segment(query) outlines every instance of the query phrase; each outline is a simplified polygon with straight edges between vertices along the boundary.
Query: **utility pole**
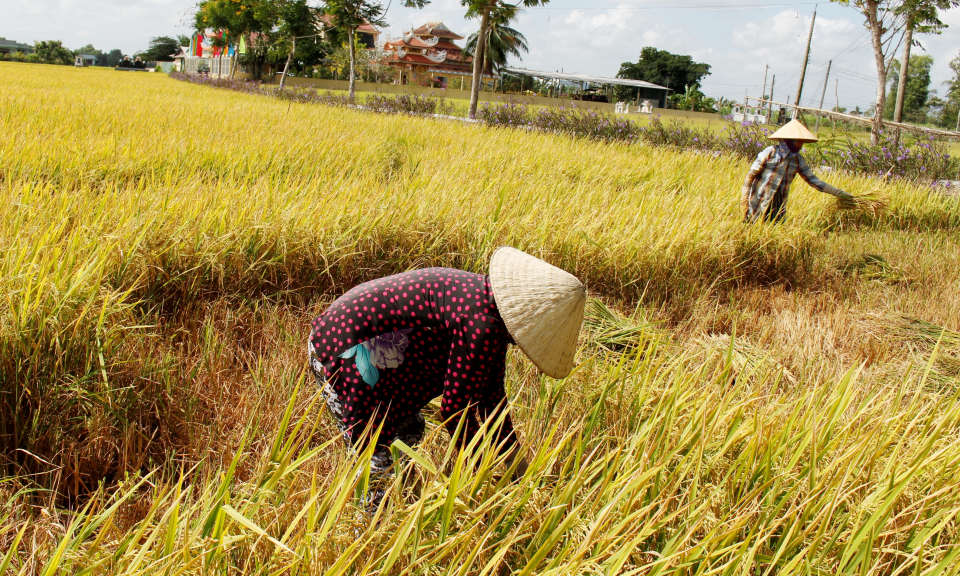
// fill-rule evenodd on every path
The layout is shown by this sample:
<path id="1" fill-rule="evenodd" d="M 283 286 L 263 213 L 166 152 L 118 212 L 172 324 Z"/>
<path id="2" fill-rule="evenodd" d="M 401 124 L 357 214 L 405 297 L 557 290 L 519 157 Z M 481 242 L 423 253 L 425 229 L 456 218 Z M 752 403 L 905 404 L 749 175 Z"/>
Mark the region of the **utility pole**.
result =
<path id="1" fill-rule="evenodd" d="M 772 102 L 774 98 L 775 74 L 774 74 L 771 81 L 771 91 L 768 104 L 768 122 L 770 122 L 772 118 Z"/>
<path id="2" fill-rule="evenodd" d="M 837 112 L 841 112 L 840 111 L 838 92 L 838 80 L 836 78 L 835 83 L 836 110 Z M 836 133 L 836 116 L 833 119 L 833 132 Z"/>
<path id="3" fill-rule="evenodd" d="M 761 94 L 761 98 L 766 99 L 767 97 L 766 91 L 766 87 L 767 77 L 769 69 L 768 63 L 765 67 L 765 72 L 763 84 L 763 89 Z"/>
<path id="4" fill-rule="evenodd" d="M 805 54 L 802 66 L 795 102 L 796 105 L 799 105 L 803 87 L 807 67 L 809 59 L 810 50 L 816 15 L 816 4 L 811 22 L 808 37 Z"/>
<path id="5" fill-rule="evenodd" d="M 819 107 L 822 110 L 826 91 L 829 78 L 830 72 L 832 65 L 832 60 L 828 61 L 828 66 L 825 79 Z M 821 115 L 818 113 L 816 125 L 815 133 L 818 133 Z"/>

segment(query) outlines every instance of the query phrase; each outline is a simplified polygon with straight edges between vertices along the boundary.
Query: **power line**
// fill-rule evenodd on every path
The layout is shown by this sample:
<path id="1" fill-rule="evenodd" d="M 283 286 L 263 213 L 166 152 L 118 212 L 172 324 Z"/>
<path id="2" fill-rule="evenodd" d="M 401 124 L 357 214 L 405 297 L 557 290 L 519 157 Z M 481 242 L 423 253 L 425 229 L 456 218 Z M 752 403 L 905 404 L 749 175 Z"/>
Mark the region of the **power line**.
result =
<path id="1" fill-rule="evenodd" d="M 726 86 L 747 87 L 751 87 L 755 88 L 761 85 L 759 83 L 737 84 L 726 83 L 722 83 L 706 80 L 705 80 L 700 83 L 703 84 L 709 84 L 721 86 Z"/>
<path id="2" fill-rule="evenodd" d="M 573 11 L 588 10 L 633 10 L 640 11 L 663 10 L 737 10 L 741 9 L 790 7 L 804 5 L 814 5 L 818 2 L 791 2 L 789 3 L 758 4 L 719 5 L 701 4 L 703 5 L 631 7 L 618 6 L 614 7 L 597 7 L 597 6 L 574 8 L 538 7 L 527 8 L 527 10 Z"/>
<path id="3" fill-rule="evenodd" d="M 867 31 L 865 31 L 849 45 L 834 56 L 832 59 L 835 62 L 839 62 L 843 54 L 852 48 L 856 45 L 866 40 Z"/>
<path id="4" fill-rule="evenodd" d="M 530 11 L 542 11 L 546 10 L 552 12 L 568 11 L 601 10 L 611 11 L 618 10 L 644 11 L 667 10 L 714 10 L 718 11 L 752 9 L 777 8 L 816 4 L 816 2 L 782 2 L 769 4 L 744 4 L 728 5 L 706 4 L 680 6 L 670 5 L 662 6 L 628 7 L 623 6 L 601 7 L 595 6 L 562 8 L 545 6 L 525 8 Z M 444 13 L 434 14 L 430 16 L 444 16 L 456 14 L 466 14 L 467 10 L 459 10 Z M 414 20 L 423 20 L 423 15 L 404 19 L 392 20 L 398 22 L 402 22 Z"/>

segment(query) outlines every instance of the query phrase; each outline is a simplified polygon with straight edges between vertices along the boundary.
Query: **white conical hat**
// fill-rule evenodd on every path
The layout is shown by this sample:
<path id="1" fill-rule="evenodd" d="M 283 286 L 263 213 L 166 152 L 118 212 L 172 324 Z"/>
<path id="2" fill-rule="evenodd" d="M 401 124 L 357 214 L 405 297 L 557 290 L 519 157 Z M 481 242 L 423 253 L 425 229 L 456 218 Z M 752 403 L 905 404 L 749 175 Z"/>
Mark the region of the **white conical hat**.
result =
<path id="1" fill-rule="evenodd" d="M 519 250 L 509 247 L 500 247 L 493 254 L 490 264 L 490 280 L 498 309 L 507 329 L 519 347 L 541 371 L 553 378 L 565 378 L 573 369 L 577 341 L 583 318 L 586 295 L 584 286 L 575 276 Z"/>
<path id="2" fill-rule="evenodd" d="M 789 139 L 801 142 L 818 142 L 818 137 L 811 132 L 797 119 L 794 119 L 769 136 L 770 139 Z"/>

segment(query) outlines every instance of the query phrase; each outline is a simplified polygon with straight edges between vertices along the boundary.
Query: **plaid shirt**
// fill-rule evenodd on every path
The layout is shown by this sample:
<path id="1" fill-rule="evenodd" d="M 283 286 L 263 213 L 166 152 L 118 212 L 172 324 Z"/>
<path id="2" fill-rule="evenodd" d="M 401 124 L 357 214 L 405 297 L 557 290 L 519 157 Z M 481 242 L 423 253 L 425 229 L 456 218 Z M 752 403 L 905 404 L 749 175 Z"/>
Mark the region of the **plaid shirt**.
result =
<path id="1" fill-rule="evenodd" d="M 822 181 L 814 175 L 801 155 L 790 150 L 784 142 L 777 146 L 770 146 L 761 152 L 753 164 L 745 179 L 742 190 L 741 207 L 747 219 L 752 222 L 763 217 L 775 195 L 779 190 L 783 197 L 780 205 L 785 206 L 792 182 L 798 174 L 812 187 L 822 192 L 837 196 L 842 195 L 842 191 Z"/>

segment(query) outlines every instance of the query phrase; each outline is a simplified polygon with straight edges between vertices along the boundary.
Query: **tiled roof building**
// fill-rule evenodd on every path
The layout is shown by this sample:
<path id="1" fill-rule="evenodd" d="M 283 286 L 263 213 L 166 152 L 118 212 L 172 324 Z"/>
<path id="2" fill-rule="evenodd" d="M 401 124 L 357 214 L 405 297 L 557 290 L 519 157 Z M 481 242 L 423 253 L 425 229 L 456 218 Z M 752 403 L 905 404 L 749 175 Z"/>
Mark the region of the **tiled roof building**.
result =
<path id="1" fill-rule="evenodd" d="M 461 59 L 463 50 L 453 41 L 465 38 L 448 29 L 442 22 L 429 22 L 419 27 L 404 33 L 401 38 L 386 42 L 384 48 L 389 54 L 385 63 L 400 69 L 399 83 L 404 84 L 423 79 L 428 77 L 446 87 L 451 77 L 464 78 L 472 75 L 472 58 Z"/>

